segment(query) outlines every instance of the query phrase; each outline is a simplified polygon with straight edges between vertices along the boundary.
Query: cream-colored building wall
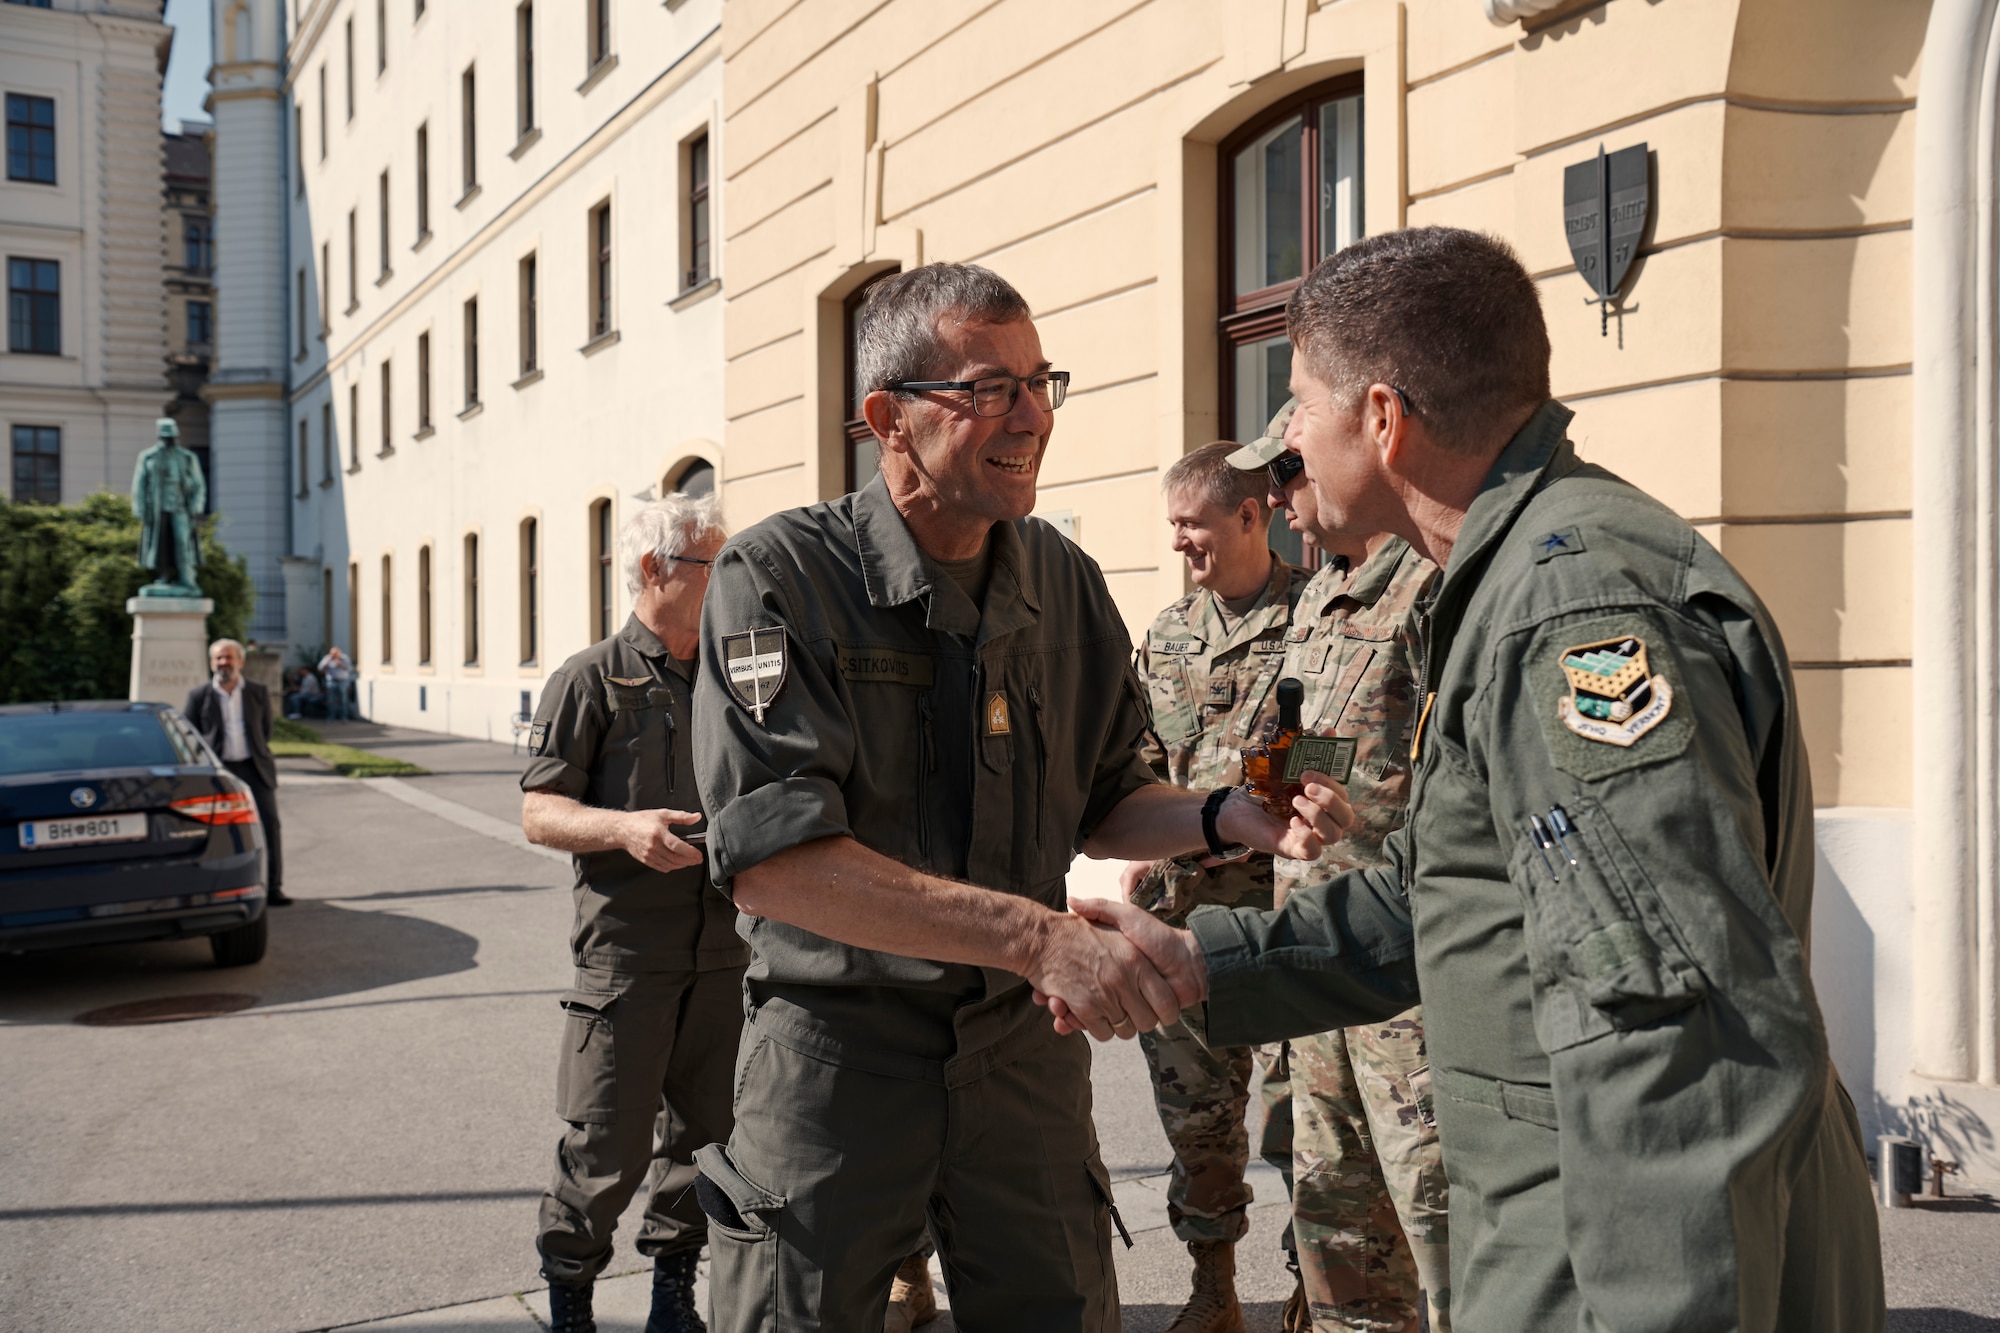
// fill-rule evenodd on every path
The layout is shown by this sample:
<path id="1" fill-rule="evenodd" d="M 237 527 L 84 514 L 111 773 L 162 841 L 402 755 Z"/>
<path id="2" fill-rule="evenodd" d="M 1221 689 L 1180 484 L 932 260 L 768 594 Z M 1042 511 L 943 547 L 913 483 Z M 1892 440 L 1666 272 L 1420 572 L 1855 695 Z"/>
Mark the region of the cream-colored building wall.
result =
<path id="1" fill-rule="evenodd" d="M 728 385 L 725 499 L 737 524 L 840 491 L 840 298 L 883 267 L 940 259 L 984 262 L 1017 283 L 1034 308 L 1047 352 L 1076 375 L 1044 468 L 1040 510 L 1072 512 L 1081 544 L 1105 566 L 1129 624 L 1142 624 L 1184 588 L 1156 495 L 1159 469 L 1218 430 L 1216 143 L 1284 95 L 1357 68 L 1366 78 L 1367 229 L 1434 223 L 1478 227 L 1510 238 L 1542 285 L 1554 344 L 1555 390 L 1576 408 L 1578 445 L 1696 521 L 1768 599 L 1800 668 L 1802 705 L 1821 804 L 1908 803 L 1910 231 L 1915 85 L 1925 6 L 1854 0 L 1611 0 L 1536 31 L 1491 25 L 1473 0 L 1120 0 L 1084 7 L 1052 0 L 734 1 L 724 11 L 725 189 L 731 204 L 724 342 Z M 1570 258 L 1560 222 L 1563 167 L 1643 140 L 1656 160 L 1656 221 L 1607 338 Z"/>
<path id="2" fill-rule="evenodd" d="M 293 550 L 334 577 L 332 640 L 359 651 L 361 707 L 373 719 L 506 740 L 525 691 L 532 706 L 549 672 L 595 639 L 592 506 L 609 500 L 614 529 L 692 462 L 722 463 L 722 305 L 714 282 L 683 290 L 683 145 L 704 130 L 720 145 L 720 0 L 616 8 L 613 63 L 589 76 L 582 6 L 537 4 L 535 128 L 517 132 L 515 6 L 432 4 L 413 26 L 404 6 L 392 6 L 387 73 L 375 74 L 374 5 L 346 2 L 309 10 L 294 40 L 287 81 L 305 108 L 305 188 L 292 209 L 291 262 L 307 269 L 307 354 L 295 364 L 286 450 L 293 463 Z M 613 224 L 612 335 L 592 336 L 593 210 L 609 199 Z M 522 661 L 522 522 L 538 520 L 540 635 L 532 661 Z M 476 63 L 478 189 L 465 198 L 460 175 L 460 75 Z M 519 264 L 537 257 L 538 353 L 535 371 L 523 373 Z M 416 127 L 429 122 L 430 236 L 417 236 L 413 201 Z M 418 554 L 428 544 L 432 563 L 432 658 L 420 661 Z M 478 661 L 467 662 L 467 535 L 478 535 Z M 467 403 L 464 306 L 479 300 L 478 405 Z M 355 21 L 358 102 L 353 122 L 344 120 L 342 45 L 348 19 Z M 376 191 L 383 170 L 391 175 L 389 276 L 380 276 Z M 429 334 L 432 429 L 418 430 L 417 339 Z M 320 244 L 330 242 L 334 298 L 325 338 L 317 337 Z M 346 308 L 347 214 L 357 210 L 361 257 L 356 306 Z M 330 149 L 317 157 L 317 68 L 329 62 Z M 335 470 L 324 476 L 324 407 L 333 407 Z M 631 610 L 621 571 L 614 574 L 614 629 Z M 384 447 L 379 375 L 391 366 L 388 441 Z M 348 565 L 358 565 L 359 634 L 349 615 Z M 390 557 L 388 660 L 382 623 L 384 555 Z M 307 639 L 320 641 L 320 590 L 313 589 Z M 300 423 L 309 439 L 306 476 L 295 475 Z"/>

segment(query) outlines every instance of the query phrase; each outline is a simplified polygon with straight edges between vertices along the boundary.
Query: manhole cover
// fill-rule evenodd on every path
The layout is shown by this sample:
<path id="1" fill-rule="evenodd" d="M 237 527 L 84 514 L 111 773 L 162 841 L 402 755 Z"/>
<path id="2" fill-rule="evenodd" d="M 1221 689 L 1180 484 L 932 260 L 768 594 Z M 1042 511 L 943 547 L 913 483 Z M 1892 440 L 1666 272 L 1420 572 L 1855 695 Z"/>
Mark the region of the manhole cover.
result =
<path id="1" fill-rule="evenodd" d="M 77 1023 L 94 1026 L 124 1026 L 185 1021 L 225 1015 L 246 1009 L 258 1003 L 258 996 L 237 993 L 212 993 L 165 997 L 111 1006 L 87 1012 L 77 1017 Z"/>

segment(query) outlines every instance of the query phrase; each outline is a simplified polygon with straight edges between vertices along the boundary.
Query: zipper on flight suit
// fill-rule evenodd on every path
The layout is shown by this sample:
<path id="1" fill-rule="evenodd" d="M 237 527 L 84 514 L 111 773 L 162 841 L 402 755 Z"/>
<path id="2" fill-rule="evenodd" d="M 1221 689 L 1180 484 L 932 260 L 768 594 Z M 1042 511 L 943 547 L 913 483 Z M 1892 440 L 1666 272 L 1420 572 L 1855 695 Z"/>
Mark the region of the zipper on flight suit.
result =
<path id="1" fill-rule="evenodd" d="M 933 701 L 929 689 L 918 693 L 918 706 L 923 742 L 923 765 L 926 776 L 934 774 L 937 766 L 936 757 Z M 927 866 L 930 862 L 930 846 L 928 810 L 928 798 L 931 784 L 926 782 L 916 801 L 918 815 L 920 852 Z"/>
<path id="2" fill-rule="evenodd" d="M 1037 746 L 1037 796 L 1035 829 L 1037 849 L 1041 845 L 1043 833 L 1043 822 L 1048 765 L 1048 748 L 1044 722 L 1042 698 L 1037 684 L 1030 682 L 1027 692 L 1034 724 Z"/>

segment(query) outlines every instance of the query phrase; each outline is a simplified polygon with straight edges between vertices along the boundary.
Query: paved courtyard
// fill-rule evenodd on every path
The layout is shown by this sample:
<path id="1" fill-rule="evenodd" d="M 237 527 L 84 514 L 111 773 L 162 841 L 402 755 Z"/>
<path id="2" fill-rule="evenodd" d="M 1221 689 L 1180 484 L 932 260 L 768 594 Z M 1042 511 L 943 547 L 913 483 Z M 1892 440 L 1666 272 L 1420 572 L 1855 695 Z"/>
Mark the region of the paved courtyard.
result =
<path id="1" fill-rule="evenodd" d="M 126 946 L 0 961 L 0 1329 L 26 1333 L 325 1329 L 534 1330 L 545 1307 L 532 1246 L 533 1215 L 554 1140 L 553 1082 L 571 905 L 567 860 L 525 845 L 517 826 L 519 758 L 507 747 L 363 725 L 329 728 L 330 736 L 424 765 L 431 777 L 352 782 L 289 761 L 282 789 L 290 891 L 300 903 L 275 915 L 270 956 L 255 968 L 215 971 L 204 943 Z M 1127 1329 L 1162 1330 L 1185 1292 L 1186 1257 L 1165 1226 L 1163 1186 L 1168 1157 L 1136 1044 L 1098 1048 L 1095 1076 L 1100 1137 L 1136 1247 L 1118 1251 Z M 1970 1196 L 1941 1206 L 1884 1215 L 1893 1329 L 1910 1333 L 2000 1333 L 2000 1204 Z M 1275 1175 L 1260 1170 L 1241 1280 L 1252 1330 L 1272 1330 L 1289 1283 L 1275 1243 L 1285 1219 Z M 125 1001 L 213 992 L 254 996 L 248 1008 L 204 1021 L 130 1027 L 78 1026 L 78 1015 Z M 649 1278 L 629 1246 L 630 1218 L 599 1303 L 605 1333 L 642 1327 Z"/>

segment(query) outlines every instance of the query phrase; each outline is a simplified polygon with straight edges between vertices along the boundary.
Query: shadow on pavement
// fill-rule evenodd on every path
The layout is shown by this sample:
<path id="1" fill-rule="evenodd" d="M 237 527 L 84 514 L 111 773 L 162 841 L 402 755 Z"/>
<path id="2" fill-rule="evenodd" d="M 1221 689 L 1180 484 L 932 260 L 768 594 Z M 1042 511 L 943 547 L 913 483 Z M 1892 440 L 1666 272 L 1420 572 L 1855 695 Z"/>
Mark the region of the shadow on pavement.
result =
<path id="1" fill-rule="evenodd" d="M 400 913 L 345 909 L 307 898 L 273 913 L 269 954 L 257 966 L 216 969 L 206 940 L 129 944 L 0 957 L 0 1023 L 34 1025 L 69 1023 L 88 1010 L 139 998 L 223 990 L 255 994 L 261 1004 L 244 1012 L 247 1017 L 271 1006 L 323 999 L 464 971 L 475 967 L 479 939 L 445 925 Z"/>
<path id="2" fill-rule="evenodd" d="M 1180 1311 L 1180 1305 L 1123 1303 L 1121 1307 L 1123 1333 L 1163 1333 L 1169 1323 Z M 1255 1333 L 1279 1329 L 1283 1302 L 1245 1302 L 1241 1305 L 1245 1328 Z"/>
<path id="3" fill-rule="evenodd" d="M 2000 1319 L 1939 1308 L 1913 1308 L 1889 1310 L 1886 1323 L 1887 1333 L 2000 1333 Z"/>

